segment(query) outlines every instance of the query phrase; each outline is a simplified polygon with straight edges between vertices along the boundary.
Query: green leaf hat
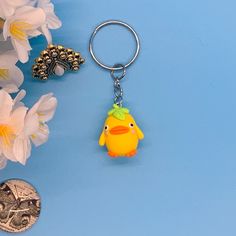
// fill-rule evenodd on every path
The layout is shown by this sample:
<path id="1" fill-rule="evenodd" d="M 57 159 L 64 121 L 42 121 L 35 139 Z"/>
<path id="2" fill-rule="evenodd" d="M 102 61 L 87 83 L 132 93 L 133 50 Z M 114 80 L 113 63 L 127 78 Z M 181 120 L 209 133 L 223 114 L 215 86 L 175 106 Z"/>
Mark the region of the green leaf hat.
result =
<path id="1" fill-rule="evenodd" d="M 121 120 L 125 120 L 125 114 L 129 114 L 129 110 L 126 108 L 121 107 L 116 104 L 113 105 L 113 109 L 111 109 L 108 113 L 109 116 L 112 116 L 116 118 L 117 119 Z"/>

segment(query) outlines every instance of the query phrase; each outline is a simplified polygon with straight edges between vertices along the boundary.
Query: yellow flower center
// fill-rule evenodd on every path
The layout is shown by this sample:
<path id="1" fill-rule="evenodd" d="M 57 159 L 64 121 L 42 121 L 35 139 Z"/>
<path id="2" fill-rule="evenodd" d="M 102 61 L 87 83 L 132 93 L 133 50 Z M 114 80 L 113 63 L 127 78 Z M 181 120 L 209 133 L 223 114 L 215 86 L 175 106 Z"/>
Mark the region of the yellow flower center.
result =
<path id="1" fill-rule="evenodd" d="M 31 137 L 32 139 L 36 139 L 37 137 L 37 135 L 36 134 L 32 134 Z"/>
<path id="2" fill-rule="evenodd" d="M 7 147 L 9 147 L 12 143 L 12 142 L 15 137 L 15 135 L 13 129 L 8 125 L 0 124 L 0 140 L 3 145 Z"/>
<path id="3" fill-rule="evenodd" d="M 10 28 L 9 30 L 12 36 L 16 39 L 21 40 L 25 40 L 27 39 L 27 35 L 26 31 L 30 30 L 32 29 L 32 25 L 28 23 L 25 22 L 15 21 L 10 24 Z"/>
<path id="4" fill-rule="evenodd" d="M 8 69 L 0 69 L 0 80 L 8 80 L 9 78 L 9 73 Z"/>

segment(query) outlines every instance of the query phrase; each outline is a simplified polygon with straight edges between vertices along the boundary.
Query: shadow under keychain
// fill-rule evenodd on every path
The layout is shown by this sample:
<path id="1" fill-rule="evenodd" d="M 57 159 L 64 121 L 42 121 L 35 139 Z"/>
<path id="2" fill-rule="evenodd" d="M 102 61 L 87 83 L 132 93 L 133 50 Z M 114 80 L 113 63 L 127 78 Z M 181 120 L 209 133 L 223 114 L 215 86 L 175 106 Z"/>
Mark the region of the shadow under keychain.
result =
<path id="1" fill-rule="evenodd" d="M 136 60 L 139 54 L 140 48 L 140 41 L 138 36 L 134 29 L 129 25 L 123 22 L 114 20 L 104 22 L 96 27 L 90 39 L 89 48 L 90 53 L 95 62 L 100 66 L 105 69 L 110 71 L 112 79 L 114 80 L 114 101 L 113 108 L 108 112 L 108 116 L 105 122 L 104 127 L 99 140 L 99 145 L 107 147 L 109 156 L 114 158 L 122 156 L 127 157 L 133 157 L 137 152 L 138 144 L 140 140 L 144 138 L 144 134 L 138 126 L 127 108 L 123 107 L 123 90 L 120 84 L 121 80 L 125 77 L 126 73 L 126 69 Z M 93 46 L 94 39 L 99 30 L 110 25 L 119 25 L 124 27 L 128 29 L 133 35 L 135 39 L 136 43 L 136 51 L 133 58 L 130 62 L 124 65 L 120 63 L 116 64 L 113 66 L 108 66 L 100 62 L 97 58 L 94 53 Z M 118 76 L 115 75 L 115 72 L 122 72 L 122 75 Z"/>

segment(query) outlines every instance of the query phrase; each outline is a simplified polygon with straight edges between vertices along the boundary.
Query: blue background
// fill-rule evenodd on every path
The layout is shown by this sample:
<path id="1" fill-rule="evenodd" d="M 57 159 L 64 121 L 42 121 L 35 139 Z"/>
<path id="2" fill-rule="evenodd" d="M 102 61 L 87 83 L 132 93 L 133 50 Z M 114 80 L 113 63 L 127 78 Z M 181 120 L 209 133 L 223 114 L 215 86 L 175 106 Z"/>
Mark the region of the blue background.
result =
<path id="1" fill-rule="evenodd" d="M 33 236 L 52 235 L 63 236 L 67 235 L 98 236 L 154 236 L 158 235 L 165 236 L 235 236 L 236 194 L 235 156 L 236 152 L 236 110 L 236 25 L 236 0 L 148 0 L 144 1 L 124 0 L 78 0 L 61 0 L 55 2 L 57 15 L 63 20 L 63 27 L 53 32 L 54 42 L 79 50 L 87 61 L 78 73 L 68 73 L 62 78 L 54 78 L 45 83 L 32 80 L 30 70 L 33 60 L 46 45 L 45 39 L 41 37 L 31 40 L 32 47 L 31 60 L 26 64 L 21 66 L 25 75 L 25 84 L 21 87 L 27 90 L 26 104 L 31 105 L 43 94 L 53 91 L 60 103 L 55 117 L 50 124 L 51 133 L 49 142 L 38 149 L 34 149 L 31 158 L 25 167 L 11 163 L 0 174 L 1 181 L 8 178 L 22 178 L 32 183 L 38 190 L 42 198 L 42 212 L 38 223 L 24 235 Z M 88 41 L 91 33 L 96 25 L 107 19 L 120 19 L 132 25 L 140 35 L 142 47 L 140 56 L 134 65 L 128 69 L 128 73 L 122 84 L 125 94 L 125 105 L 130 108 L 138 123 L 145 132 L 145 139 L 141 144 L 137 158 L 112 160 L 107 157 L 105 150 L 99 147 L 97 143 L 107 111 L 112 106 L 113 88 L 109 73 L 98 67 L 92 60 L 88 51 Z M 113 63 L 126 61 L 134 50 L 133 39 L 127 31 L 118 27 L 111 27 L 103 30 L 98 36 L 95 43 L 97 55 L 107 62 Z"/>

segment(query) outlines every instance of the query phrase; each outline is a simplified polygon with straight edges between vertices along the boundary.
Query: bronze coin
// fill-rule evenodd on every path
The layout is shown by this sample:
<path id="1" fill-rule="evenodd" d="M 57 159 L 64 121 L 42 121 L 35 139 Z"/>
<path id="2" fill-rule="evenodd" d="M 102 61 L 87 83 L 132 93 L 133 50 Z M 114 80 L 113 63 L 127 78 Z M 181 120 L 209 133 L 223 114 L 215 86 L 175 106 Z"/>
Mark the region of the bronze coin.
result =
<path id="1" fill-rule="evenodd" d="M 40 198 L 37 192 L 33 186 L 26 182 L 22 180 L 16 179 L 11 179 L 0 183 L 0 229 L 8 232 L 15 233 L 22 232 L 30 228 L 37 220 L 40 214 L 41 207 L 41 203 Z"/>

